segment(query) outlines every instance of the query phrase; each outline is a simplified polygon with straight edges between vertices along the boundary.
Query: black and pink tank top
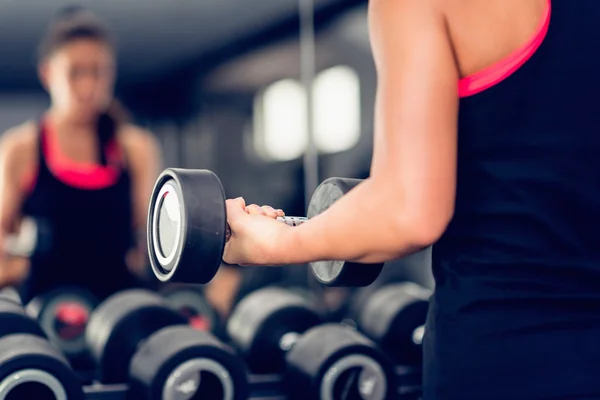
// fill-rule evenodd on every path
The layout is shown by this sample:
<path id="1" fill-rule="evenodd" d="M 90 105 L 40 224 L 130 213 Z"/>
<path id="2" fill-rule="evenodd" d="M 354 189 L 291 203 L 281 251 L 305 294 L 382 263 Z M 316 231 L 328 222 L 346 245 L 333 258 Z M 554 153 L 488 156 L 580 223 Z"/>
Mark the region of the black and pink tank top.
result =
<path id="1" fill-rule="evenodd" d="M 93 292 L 100 300 L 118 291 L 132 286 L 135 281 L 125 265 L 126 254 L 134 243 L 131 186 L 130 177 L 122 162 L 124 156 L 115 140 L 110 141 L 103 150 L 107 165 L 74 162 L 61 154 L 53 128 L 49 122 L 42 120 L 39 126 L 38 168 L 34 175 L 27 177 L 26 188 L 27 194 L 22 211 L 24 215 L 32 216 L 47 225 L 53 236 L 51 249 L 47 255 L 32 258 L 30 276 L 20 289 L 24 302 L 46 291 L 62 286 L 79 286 Z"/>
<path id="2" fill-rule="evenodd" d="M 600 0 L 549 0 L 538 30 L 531 39 L 507 58 L 459 83 L 460 104 L 458 132 L 457 192 L 455 214 L 446 232 L 433 249 L 433 267 L 437 289 L 432 299 L 425 343 L 424 387 L 426 400 L 441 399 L 513 400 L 522 399 L 600 399 L 600 159 L 600 115 L 598 104 L 600 89 Z"/>

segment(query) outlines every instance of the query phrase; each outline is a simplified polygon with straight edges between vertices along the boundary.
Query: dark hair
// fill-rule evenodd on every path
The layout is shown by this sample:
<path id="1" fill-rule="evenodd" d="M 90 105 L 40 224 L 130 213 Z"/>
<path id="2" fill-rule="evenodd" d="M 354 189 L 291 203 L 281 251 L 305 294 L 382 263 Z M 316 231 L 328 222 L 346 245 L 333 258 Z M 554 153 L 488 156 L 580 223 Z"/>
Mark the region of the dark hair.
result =
<path id="1" fill-rule="evenodd" d="M 43 61 L 63 46 L 75 40 L 84 39 L 96 40 L 105 43 L 111 47 L 114 47 L 115 41 L 112 33 L 108 26 L 98 17 L 95 14 L 81 6 L 75 5 L 70 5 L 59 10 L 55 18 L 48 27 L 40 43 L 38 50 L 38 60 Z"/>
<path id="2" fill-rule="evenodd" d="M 98 17 L 93 13 L 80 5 L 71 5 L 62 8 L 57 12 L 56 16 L 47 29 L 40 43 L 38 50 L 38 59 L 41 63 L 62 47 L 76 40 L 87 39 L 102 42 L 114 49 L 115 41 L 112 33 L 108 26 Z M 128 119 L 127 113 L 122 105 L 116 100 L 113 101 L 106 111 L 100 114 L 98 120 L 99 150 L 101 165 L 107 165 L 105 147 L 114 137 L 119 125 L 126 123 Z"/>

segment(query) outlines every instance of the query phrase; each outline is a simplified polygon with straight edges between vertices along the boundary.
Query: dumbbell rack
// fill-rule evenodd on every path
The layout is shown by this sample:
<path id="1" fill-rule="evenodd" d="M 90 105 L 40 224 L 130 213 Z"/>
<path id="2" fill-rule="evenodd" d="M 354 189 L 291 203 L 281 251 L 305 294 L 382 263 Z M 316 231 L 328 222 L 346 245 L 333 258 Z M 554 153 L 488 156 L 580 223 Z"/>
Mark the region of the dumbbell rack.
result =
<path id="1" fill-rule="evenodd" d="M 249 375 L 248 380 L 250 384 L 250 396 L 249 400 L 285 400 L 285 388 L 281 375 Z M 419 400 L 421 397 L 421 374 L 420 369 L 396 366 L 397 386 L 398 386 L 396 400 Z M 127 400 L 128 387 L 124 384 L 105 385 L 99 384 L 93 384 L 84 387 L 87 400 Z"/>

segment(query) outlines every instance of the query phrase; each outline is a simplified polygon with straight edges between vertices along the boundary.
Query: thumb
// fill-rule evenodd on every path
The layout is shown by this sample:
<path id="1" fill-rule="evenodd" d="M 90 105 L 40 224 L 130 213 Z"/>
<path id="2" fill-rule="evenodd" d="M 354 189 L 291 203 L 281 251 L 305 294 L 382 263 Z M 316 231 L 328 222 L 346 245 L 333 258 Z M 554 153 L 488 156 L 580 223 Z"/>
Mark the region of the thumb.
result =
<path id="1" fill-rule="evenodd" d="M 235 199 L 230 199 L 226 201 L 226 210 L 228 218 L 233 217 L 242 213 L 246 214 L 245 210 L 246 206 L 246 202 L 245 201 L 242 197 L 239 197 Z"/>

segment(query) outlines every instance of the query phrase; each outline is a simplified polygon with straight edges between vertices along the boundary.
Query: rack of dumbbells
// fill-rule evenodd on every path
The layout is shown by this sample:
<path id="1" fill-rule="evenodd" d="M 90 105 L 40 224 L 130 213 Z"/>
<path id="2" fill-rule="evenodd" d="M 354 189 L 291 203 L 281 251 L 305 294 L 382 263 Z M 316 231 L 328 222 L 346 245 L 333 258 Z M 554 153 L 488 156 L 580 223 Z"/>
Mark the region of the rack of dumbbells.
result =
<path id="1" fill-rule="evenodd" d="M 427 307 L 427 292 L 413 284 L 395 284 L 364 292 L 351 307 L 345 323 L 332 323 L 319 313 L 309 298 L 295 291 L 274 287 L 264 288 L 250 294 L 239 302 L 223 329 L 225 336 L 217 337 L 215 323 L 205 323 L 215 317 L 198 292 L 190 288 L 161 293 L 142 290 L 130 290 L 119 293 L 98 304 L 85 292 L 71 288 L 53 292 L 22 305 L 16 291 L 2 290 L 0 296 L 0 398 L 10 400 L 27 399 L 56 400 L 77 399 L 100 400 L 282 399 L 397 399 L 416 400 L 420 398 L 420 346 Z"/>
<path id="2" fill-rule="evenodd" d="M 341 261 L 324 261 L 309 264 L 315 278 L 325 286 L 350 286 L 359 287 L 351 297 L 345 315 L 332 318 L 308 292 L 269 286 L 252 292 L 239 301 L 226 321 L 220 321 L 219 316 L 202 296 L 199 287 L 213 278 L 222 262 L 223 249 L 229 237 L 223 189 L 215 174 L 202 170 L 166 170 L 157 181 L 148 220 L 149 253 L 154 274 L 162 282 L 181 283 L 159 292 L 137 289 L 117 293 L 100 302 L 82 288 L 62 287 L 41 295 L 23 305 L 16 290 L 4 289 L 0 296 L 0 400 L 122 400 L 196 400 L 288 399 L 353 400 L 416 400 L 421 398 L 421 347 L 430 292 L 412 283 L 390 284 L 379 287 L 372 285 L 384 264 L 364 265 Z M 333 178 L 324 182 L 316 191 L 309 207 L 308 219 L 318 215 L 355 186 L 359 180 Z M 10 248 L 21 255 L 43 250 L 51 235 L 44 233 L 43 225 L 33 224 Z M 295 227 L 307 219 L 286 216 L 282 221 Z"/>

